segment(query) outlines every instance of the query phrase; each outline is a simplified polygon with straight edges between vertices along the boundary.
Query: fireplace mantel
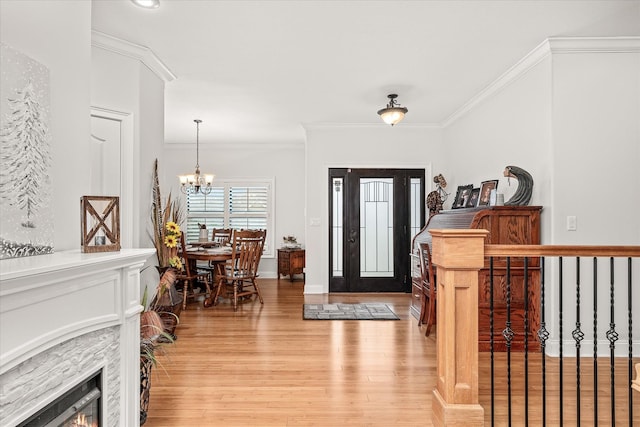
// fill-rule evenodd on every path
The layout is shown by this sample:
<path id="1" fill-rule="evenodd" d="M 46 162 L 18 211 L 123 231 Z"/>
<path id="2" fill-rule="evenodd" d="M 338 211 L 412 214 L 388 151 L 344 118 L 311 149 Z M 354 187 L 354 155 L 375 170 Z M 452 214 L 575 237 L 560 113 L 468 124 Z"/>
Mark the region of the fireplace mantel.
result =
<path id="1" fill-rule="evenodd" d="M 66 251 L 45 255 L 5 260 L 0 261 L 0 383 L 0 424 L 9 421 L 20 422 L 26 415 L 27 410 L 32 412 L 52 400 L 78 378 L 60 378 L 61 387 L 44 396 L 34 396 L 27 404 L 23 401 L 11 405 L 9 395 L 15 393 L 6 379 L 15 377 L 15 371 L 35 357 L 51 349 L 55 350 L 65 343 L 116 328 L 120 360 L 116 371 L 111 373 L 117 376 L 119 408 L 104 411 L 110 419 L 104 425 L 139 425 L 139 314 L 142 309 L 140 302 L 140 269 L 147 259 L 155 253 L 155 249 L 123 249 L 117 252 L 86 254 L 76 251 Z"/>

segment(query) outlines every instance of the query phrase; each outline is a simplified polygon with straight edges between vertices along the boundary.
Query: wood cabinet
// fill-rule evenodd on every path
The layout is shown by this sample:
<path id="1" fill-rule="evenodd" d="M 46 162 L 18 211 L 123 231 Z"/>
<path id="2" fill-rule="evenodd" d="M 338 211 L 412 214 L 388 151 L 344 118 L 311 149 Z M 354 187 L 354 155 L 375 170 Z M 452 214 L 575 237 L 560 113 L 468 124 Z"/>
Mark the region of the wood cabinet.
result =
<path id="1" fill-rule="evenodd" d="M 445 210 L 431 217 L 425 226 L 413 239 L 412 251 L 417 257 L 419 243 L 424 242 L 431 244 L 429 229 L 485 229 L 489 231 L 485 241 L 488 244 L 540 244 L 540 206 L 494 206 L 492 207 Z M 540 258 L 529 258 L 526 270 L 522 259 L 512 258 L 508 267 L 511 273 L 510 288 L 511 327 L 515 335 L 512 342 L 512 350 L 520 350 L 524 347 L 525 325 L 525 301 L 528 302 L 528 345 L 531 352 L 540 348 L 536 336 L 540 320 Z M 494 258 L 493 274 L 494 336 L 494 350 L 503 351 L 506 347 L 502 332 L 505 327 L 507 312 L 507 260 L 503 258 Z M 485 266 L 478 273 L 479 330 L 479 351 L 488 351 L 490 347 L 490 309 L 491 293 L 490 260 L 485 258 Z M 419 318 L 422 294 L 414 284 L 412 295 L 411 314 Z M 415 270 L 412 264 L 412 275 L 420 275 L 419 269 Z M 419 283 L 419 279 L 411 282 Z"/>
<path id="2" fill-rule="evenodd" d="M 281 275 L 290 275 L 290 281 L 294 281 L 294 274 L 302 274 L 304 279 L 305 257 L 305 249 L 278 249 L 278 278 L 279 280 Z"/>

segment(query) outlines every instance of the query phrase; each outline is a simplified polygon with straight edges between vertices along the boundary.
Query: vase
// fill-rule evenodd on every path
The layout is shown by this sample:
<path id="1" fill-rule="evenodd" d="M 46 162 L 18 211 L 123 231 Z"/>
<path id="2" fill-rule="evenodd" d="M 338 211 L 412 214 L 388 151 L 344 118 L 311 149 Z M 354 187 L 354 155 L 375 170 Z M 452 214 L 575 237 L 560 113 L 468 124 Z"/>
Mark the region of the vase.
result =
<path id="1" fill-rule="evenodd" d="M 140 363 L 140 425 L 142 425 L 146 422 L 147 418 L 148 411 L 149 405 L 151 373 L 153 362 L 145 358 L 141 358 Z"/>

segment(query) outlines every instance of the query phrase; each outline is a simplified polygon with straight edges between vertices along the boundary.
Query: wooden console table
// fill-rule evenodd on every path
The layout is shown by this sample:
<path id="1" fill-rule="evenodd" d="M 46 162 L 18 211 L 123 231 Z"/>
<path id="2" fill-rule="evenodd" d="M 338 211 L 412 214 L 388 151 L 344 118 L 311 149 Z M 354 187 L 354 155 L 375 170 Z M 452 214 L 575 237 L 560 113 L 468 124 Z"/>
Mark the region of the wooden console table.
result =
<path id="1" fill-rule="evenodd" d="M 294 281 L 294 274 L 302 274 L 304 279 L 305 257 L 305 249 L 284 248 L 286 249 L 278 249 L 278 281 L 281 275 L 290 275 L 290 281 Z"/>

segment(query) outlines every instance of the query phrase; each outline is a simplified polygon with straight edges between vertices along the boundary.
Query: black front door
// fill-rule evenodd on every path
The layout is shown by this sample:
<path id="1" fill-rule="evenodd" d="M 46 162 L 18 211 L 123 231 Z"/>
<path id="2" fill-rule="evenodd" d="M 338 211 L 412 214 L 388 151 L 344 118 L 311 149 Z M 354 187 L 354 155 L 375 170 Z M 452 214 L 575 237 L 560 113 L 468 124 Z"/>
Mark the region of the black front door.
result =
<path id="1" fill-rule="evenodd" d="M 424 223 L 424 203 L 418 202 L 419 208 L 415 208 L 416 200 L 424 201 L 424 169 L 329 169 L 330 210 L 330 292 L 409 292 L 411 287 L 409 265 L 410 244 L 413 233 L 412 223 Z"/>

